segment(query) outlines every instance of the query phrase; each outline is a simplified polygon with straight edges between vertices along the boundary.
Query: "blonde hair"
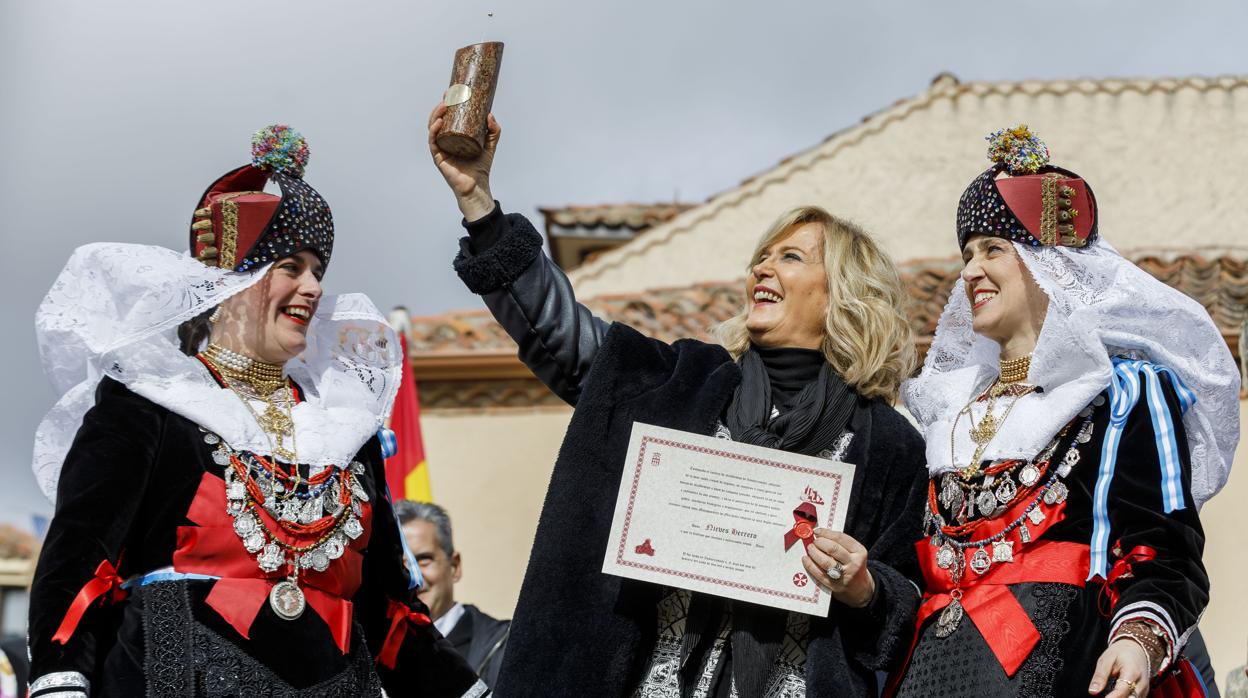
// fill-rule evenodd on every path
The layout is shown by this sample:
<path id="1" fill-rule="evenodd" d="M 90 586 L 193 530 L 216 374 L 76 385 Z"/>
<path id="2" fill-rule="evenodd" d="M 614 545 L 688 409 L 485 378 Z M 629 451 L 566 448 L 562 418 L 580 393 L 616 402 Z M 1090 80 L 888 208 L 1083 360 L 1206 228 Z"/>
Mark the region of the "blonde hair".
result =
<path id="1" fill-rule="evenodd" d="M 896 400 L 900 382 L 912 374 L 917 362 L 913 329 L 903 311 L 906 293 L 894 263 L 865 231 L 855 224 L 832 215 L 820 207 L 804 206 L 785 212 L 762 236 L 751 258 L 751 266 L 759 261 L 767 249 L 802 225 L 818 222 L 823 229 L 823 253 L 829 300 L 821 351 L 834 370 L 861 395 Z M 751 346 L 746 323 L 750 308 L 749 292 L 742 312 L 715 327 L 712 333 L 736 359 Z"/>

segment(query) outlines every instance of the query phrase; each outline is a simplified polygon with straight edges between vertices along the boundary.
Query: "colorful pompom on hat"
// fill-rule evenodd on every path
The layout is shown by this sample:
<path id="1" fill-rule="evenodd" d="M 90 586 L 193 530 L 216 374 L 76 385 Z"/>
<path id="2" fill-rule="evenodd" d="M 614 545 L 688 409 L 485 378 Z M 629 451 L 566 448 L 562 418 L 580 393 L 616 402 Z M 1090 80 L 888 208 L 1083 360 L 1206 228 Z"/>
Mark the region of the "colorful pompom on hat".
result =
<path id="1" fill-rule="evenodd" d="M 312 250 L 327 268 L 331 257 L 334 239 L 332 214 L 326 201 L 302 179 L 309 157 L 308 143 L 298 132 L 285 125 L 277 124 L 259 130 L 251 139 L 252 162 L 229 172 L 214 181 L 201 197 L 194 213 L 190 231 L 190 248 L 193 255 L 205 264 L 240 272 L 255 268 L 306 249 Z M 270 180 L 278 184 L 281 196 L 265 193 L 262 189 Z"/>
<path id="2" fill-rule="evenodd" d="M 964 248 L 970 236 L 980 234 L 1004 238 L 1032 246 L 1064 246 L 1080 248 L 1094 241 L 1097 235 L 1097 214 L 1095 197 L 1090 186 L 1074 172 L 1050 164 L 1048 148 L 1025 124 L 988 135 L 988 157 L 994 164 L 967 187 L 960 200 L 957 212 L 957 229 L 959 248 Z"/>

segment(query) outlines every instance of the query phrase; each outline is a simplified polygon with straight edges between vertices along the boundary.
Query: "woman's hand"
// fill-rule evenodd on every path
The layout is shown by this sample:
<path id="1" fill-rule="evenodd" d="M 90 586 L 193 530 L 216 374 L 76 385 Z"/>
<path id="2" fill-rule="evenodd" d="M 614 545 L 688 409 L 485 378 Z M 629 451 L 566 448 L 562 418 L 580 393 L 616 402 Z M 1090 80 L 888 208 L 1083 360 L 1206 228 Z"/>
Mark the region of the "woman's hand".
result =
<path id="1" fill-rule="evenodd" d="M 846 605 L 856 608 L 865 607 L 873 598 L 875 591 L 875 582 L 867 566 L 868 552 L 853 536 L 817 527 L 814 531 L 814 542 L 807 546 L 807 555 L 803 557 L 803 563 L 808 573 L 817 583 L 826 588 L 835 599 Z M 829 574 L 829 569 L 839 569 L 842 575 L 834 580 L 835 571 Z"/>
<path id="2" fill-rule="evenodd" d="M 441 150 L 436 143 L 436 137 L 442 126 L 447 107 L 444 102 L 439 102 L 430 115 L 428 141 L 433 161 L 456 196 L 458 205 L 466 220 L 471 221 L 479 220 L 489 214 L 494 208 L 494 200 L 490 191 L 489 178 L 495 151 L 501 135 L 501 129 L 491 113 L 488 117 L 488 131 L 484 150 L 475 158 L 459 158 Z"/>
<path id="3" fill-rule="evenodd" d="M 1150 686 L 1150 660 L 1144 648 L 1132 640 L 1123 638 L 1112 642 L 1099 658 L 1093 677 L 1088 689 L 1090 694 L 1097 695 L 1108 685 L 1112 685 L 1112 690 L 1106 694 L 1107 698 L 1143 698 L 1148 694 Z M 1116 679 L 1115 683 L 1109 680 Z"/>

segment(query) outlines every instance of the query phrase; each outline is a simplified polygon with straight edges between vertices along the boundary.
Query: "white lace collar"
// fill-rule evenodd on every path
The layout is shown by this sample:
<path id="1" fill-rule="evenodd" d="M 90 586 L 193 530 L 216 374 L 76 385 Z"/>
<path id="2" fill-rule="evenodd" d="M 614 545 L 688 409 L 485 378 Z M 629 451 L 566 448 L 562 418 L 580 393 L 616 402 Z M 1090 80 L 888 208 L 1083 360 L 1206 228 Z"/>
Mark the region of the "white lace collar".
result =
<path id="1" fill-rule="evenodd" d="M 176 325 L 209 309 L 258 281 L 266 269 L 243 275 L 210 268 L 192 258 L 163 248 L 137 245 L 97 244 L 77 249 L 36 314 L 36 329 L 46 374 L 63 394 L 37 430 L 33 466 L 41 488 L 53 501 L 61 465 L 87 410 L 93 405 L 96 385 L 106 375 L 126 385 L 130 390 L 222 436 L 232 447 L 269 455 L 270 441 L 232 391 L 222 389 L 198 361 L 177 350 Z M 316 465 L 345 465 L 385 422 L 399 384 L 403 356 L 396 335 L 365 295 L 324 296 L 309 327 L 307 350 L 287 364 L 288 373 L 304 390 L 305 400 L 292 409 L 300 462 Z"/>
<path id="2" fill-rule="evenodd" d="M 1044 392 L 1023 397 L 982 456 L 987 459 L 1032 457 L 1110 381 L 1112 355 L 1128 355 L 1169 367 L 1197 394 L 1197 404 L 1183 416 L 1191 455 L 1193 497 L 1199 505 L 1215 494 L 1227 479 L 1239 433 L 1239 374 L 1218 329 L 1201 305 L 1159 281 L 1120 256 L 1107 242 L 1099 241 L 1082 250 L 1060 247 L 1030 247 L 1013 243 L 1028 268 L 1051 302 L 1032 360 L 1029 381 L 1044 387 Z M 906 406 L 919 422 L 925 436 L 929 471 L 935 475 L 969 463 L 974 451 L 965 417 L 955 433 L 952 427 L 959 411 L 996 376 L 1000 346 L 972 331 L 970 305 L 960 278 L 951 292 L 920 375 L 902 385 Z"/>

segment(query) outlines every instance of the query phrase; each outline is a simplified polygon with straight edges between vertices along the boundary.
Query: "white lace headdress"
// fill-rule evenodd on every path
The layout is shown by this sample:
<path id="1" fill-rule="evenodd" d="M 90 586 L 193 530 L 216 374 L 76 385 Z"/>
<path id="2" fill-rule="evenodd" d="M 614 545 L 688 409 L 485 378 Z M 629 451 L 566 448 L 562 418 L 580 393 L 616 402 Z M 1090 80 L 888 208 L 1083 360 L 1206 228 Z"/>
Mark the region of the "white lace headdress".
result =
<path id="1" fill-rule="evenodd" d="M 243 274 L 210 267 L 185 254 L 155 246 L 97 243 L 77 248 L 36 312 L 36 332 L 45 372 L 60 397 L 36 430 L 33 470 L 43 492 L 54 501 L 61 466 L 104 375 L 113 378 L 138 394 L 218 434 L 235 449 L 270 455 L 271 443 L 233 391 L 222 390 L 200 362 L 178 350 L 177 325 L 203 313 L 262 279 L 269 267 Z M 300 461 L 315 466 L 346 465 L 369 438 L 384 425 L 398 387 L 402 362 L 397 336 L 368 298 L 360 293 L 323 297 L 310 324 L 306 351 L 286 364 L 288 373 L 304 390 L 306 399 L 292 409 Z"/>
<path id="2" fill-rule="evenodd" d="M 1192 494 L 1198 506 L 1215 494 L 1226 482 L 1239 436 L 1239 373 L 1218 328 L 1201 304 L 1165 284 L 1122 257 L 1102 238 L 1082 249 L 1012 243 L 1050 302 L 1032 359 L 1028 381 L 1044 388 L 1021 399 L 983 454 L 983 459 L 1030 458 L 1040 451 L 1057 432 L 1111 382 L 1111 356 L 1125 355 L 1168 367 L 1195 393 L 1197 401 L 1183 417 L 1192 463 Z M 904 403 L 919 422 L 925 437 L 929 470 L 934 476 L 968 464 L 976 451 L 964 419 L 957 432 L 952 428 L 959 412 L 998 375 L 999 344 L 972 331 L 971 307 L 960 278 L 951 292 L 920 375 L 903 385 Z"/>

